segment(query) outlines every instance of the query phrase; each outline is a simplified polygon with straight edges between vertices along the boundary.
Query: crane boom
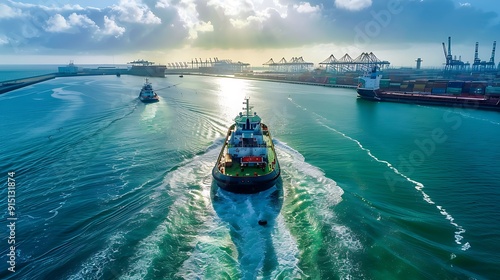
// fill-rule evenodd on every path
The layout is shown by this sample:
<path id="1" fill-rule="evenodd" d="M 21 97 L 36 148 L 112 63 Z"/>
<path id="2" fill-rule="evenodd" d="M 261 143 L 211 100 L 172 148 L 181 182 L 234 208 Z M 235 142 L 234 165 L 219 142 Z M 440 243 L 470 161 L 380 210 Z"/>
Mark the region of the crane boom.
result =
<path id="1" fill-rule="evenodd" d="M 442 43 L 444 54 L 446 61 L 447 63 L 449 60 L 447 53 L 446 48 L 446 47 L 444 42 L 442 42 Z"/>

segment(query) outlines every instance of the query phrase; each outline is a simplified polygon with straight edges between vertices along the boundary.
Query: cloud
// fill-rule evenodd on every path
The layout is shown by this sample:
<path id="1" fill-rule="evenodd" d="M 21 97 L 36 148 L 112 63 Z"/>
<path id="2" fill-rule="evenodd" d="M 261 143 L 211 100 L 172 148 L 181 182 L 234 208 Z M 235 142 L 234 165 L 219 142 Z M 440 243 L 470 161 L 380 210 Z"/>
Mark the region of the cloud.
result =
<path id="1" fill-rule="evenodd" d="M 155 5 L 156 8 L 167 8 L 171 6 L 169 2 L 169 0 L 159 0 Z"/>
<path id="2" fill-rule="evenodd" d="M 9 42 L 7 38 L 2 36 L 0 36 L 0 45 L 7 45 Z"/>
<path id="3" fill-rule="evenodd" d="M 235 0 L 231 1 L 217 0 L 210 0 L 207 2 L 207 6 L 212 7 L 216 9 L 220 9 L 223 13 L 225 15 L 230 17 L 239 15 L 252 13 L 255 9 L 255 6 L 252 1 L 246 0 Z"/>
<path id="4" fill-rule="evenodd" d="M 471 44 L 472 54 L 475 41 L 485 41 L 481 45 L 489 44 L 494 40 L 500 40 L 499 17 L 497 13 L 479 9 L 474 1 L 469 5 L 460 5 L 458 0 L 380 0 L 376 1 L 360 0 L 343 1 L 305 0 L 136 0 L 118 0 L 112 5 L 95 8 L 82 5 L 83 0 L 71 2 L 81 4 L 47 6 L 9 0 L 0 4 L 0 52 L 4 54 L 21 53 L 44 54 L 82 53 L 105 54 L 119 54 L 146 51 L 160 51 L 177 48 L 222 49 L 262 49 L 307 48 L 321 44 L 338 46 L 344 48 L 355 46 L 362 51 L 371 51 L 375 48 L 393 49 L 406 47 L 411 44 L 436 44 L 436 51 L 440 51 L 440 43 L 452 35 L 454 44 Z"/>
<path id="5" fill-rule="evenodd" d="M 112 8 L 113 11 L 117 12 L 119 20 L 125 22 L 137 23 L 150 24 L 161 24 L 161 19 L 156 16 L 149 8 L 149 7 L 139 1 L 135 0 L 120 0 L 119 5 L 113 5 Z"/>
<path id="6" fill-rule="evenodd" d="M 347 10 L 352 11 L 357 11 L 370 7 L 372 4 L 372 0 L 335 0 L 335 4 L 338 8 Z"/>
<path id="7" fill-rule="evenodd" d="M 75 14 L 77 13 L 72 13 L 68 18 L 71 25 L 76 26 L 80 26 L 85 28 L 92 27 L 96 27 L 96 26 L 95 22 L 85 15 Z"/>
<path id="8" fill-rule="evenodd" d="M 104 27 L 102 31 L 101 30 L 101 34 L 113 36 L 116 38 L 121 36 L 125 33 L 126 29 L 117 25 L 114 19 L 111 19 L 107 17 L 109 16 L 104 16 Z"/>
<path id="9" fill-rule="evenodd" d="M 49 32 L 59 33 L 63 32 L 78 33 L 79 31 L 78 27 L 87 28 L 91 28 L 95 30 L 99 30 L 94 21 L 93 21 L 85 15 L 80 15 L 72 12 L 69 16 L 67 21 L 61 14 L 56 14 L 52 16 L 47 20 L 45 30 Z"/>
<path id="10" fill-rule="evenodd" d="M 308 2 L 301 2 L 299 5 L 295 4 L 294 7 L 299 13 L 313 13 L 318 12 L 320 11 L 320 7 L 319 5 L 313 6 Z"/>
<path id="11" fill-rule="evenodd" d="M 50 17 L 47 21 L 47 27 L 44 29 L 49 32 L 64 32 L 68 31 L 71 27 L 62 15 L 58 14 L 54 14 L 56 15 Z"/>
<path id="12" fill-rule="evenodd" d="M 0 3 L 0 19 L 5 18 L 13 18 L 22 16 L 22 14 L 21 10 L 16 8 L 5 5 Z"/>

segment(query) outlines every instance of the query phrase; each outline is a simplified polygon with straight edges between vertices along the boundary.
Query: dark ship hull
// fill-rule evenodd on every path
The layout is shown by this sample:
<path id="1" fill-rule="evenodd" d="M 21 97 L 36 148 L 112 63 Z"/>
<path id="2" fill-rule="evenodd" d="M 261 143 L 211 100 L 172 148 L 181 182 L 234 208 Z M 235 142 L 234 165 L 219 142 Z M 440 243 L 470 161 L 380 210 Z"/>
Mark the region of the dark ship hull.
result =
<path id="1" fill-rule="evenodd" d="M 359 97 L 373 101 L 380 101 L 404 103 L 427 105 L 445 106 L 449 106 L 474 109 L 478 109 L 500 111 L 500 97 L 484 96 L 459 96 L 443 95 L 427 94 L 407 92 L 400 92 L 394 91 L 394 92 L 378 90 L 362 89 L 358 88 L 357 91 Z"/>

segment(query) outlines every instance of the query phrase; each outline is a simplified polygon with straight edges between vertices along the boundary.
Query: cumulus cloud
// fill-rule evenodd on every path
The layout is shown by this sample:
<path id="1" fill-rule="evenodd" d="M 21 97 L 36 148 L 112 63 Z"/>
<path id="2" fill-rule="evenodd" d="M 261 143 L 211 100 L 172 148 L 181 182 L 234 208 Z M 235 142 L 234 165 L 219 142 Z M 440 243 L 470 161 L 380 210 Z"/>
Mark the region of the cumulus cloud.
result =
<path id="1" fill-rule="evenodd" d="M 352 11 L 357 11 L 370 7 L 372 4 L 372 0 L 335 0 L 335 5 L 339 8 Z"/>
<path id="2" fill-rule="evenodd" d="M 85 15 L 75 14 L 77 13 L 73 13 L 68 17 L 68 21 L 69 21 L 71 25 L 76 26 L 80 26 L 85 28 L 92 27 L 96 27 L 96 26 L 95 22 Z"/>
<path id="3" fill-rule="evenodd" d="M 125 33 L 126 29 L 124 27 L 118 26 L 114 19 L 109 18 L 108 16 L 104 16 L 104 27 L 101 32 L 101 34 L 113 36 L 116 38 L 121 36 Z"/>
<path id="4" fill-rule="evenodd" d="M 99 29 L 96 25 L 94 21 L 93 21 L 85 15 L 81 15 L 74 13 L 69 15 L 67 20 L 60 14 L 56 14 L 52 16 L 47 20 L 45 30 L 49 32 L 59 33 L 62 32 L 70 32 L 75 33 L 79 32 L 78 27 L 87 28 L 91 27 L 97 30 Z"/>
<path id="5" fill-rule="evenodd" d="M 169 0 L 159 0 L 155 5 L 156 8 L 167 8 L 171 6 Z"/>
<path id="6" fill-rule="evenodd" d="M 55 14 L 55 15 L 50 17 L 47 21 L 47 27 L 44 29 L 49 32 L 64 32 L 68 31 L 71 27 L 63 16 L 59 14 Z"/>
<path id="7" fill-rule="evenodd" d="M 319 5 L 313 6 L 308 2 L 301 2 L 299 5 L 295 4 L 294 7 L 299 13 L 312 13 L 320 11 L 320 7 Z"/>
<path id="8" fill-rule="evenodd" d="M 113 5 L 112 9 L 118 13 L 118 17 L 121 21 L 134 23 L 155 24 L 161 24 L 161 19 L 156 16 L 149 8 L 149 7 L 139 1 L 135 0 L 120 0 L 119 5 Z"/>
<path id="9" fill-rule="evenodd" d="M 208 49 L 232 49 L 291 48 L 323 44 L 334 44 L 340 46 L 351 46 L 362 41 L 364 51 L 370 51 L 373 45 L 397 46 L 406 43 L 434 43 L 438 45 L 450 35 L 454 43 L 484 41 L 500 40 L 499 15 L 493 12 L 487 12 L 476 7 L 476 3 L 469 5 L 459 5 L 459 0 L 427 0 L 423 1 L 409 0 L 380 0 L 376 1 L 362 0 L 277 0 L 273 1 L 253 0 L 116 0 L 117 4 L 98 8 L 88 7 L 75 0 L 80 4 L 47 6 L 25 3 L 30 0 L 9 0 L 0 4 L 0 52 L 5 54 L 17 51 L 52 54 L 85 52 L 90 53 L 123 53 L 189 47 Z"/>

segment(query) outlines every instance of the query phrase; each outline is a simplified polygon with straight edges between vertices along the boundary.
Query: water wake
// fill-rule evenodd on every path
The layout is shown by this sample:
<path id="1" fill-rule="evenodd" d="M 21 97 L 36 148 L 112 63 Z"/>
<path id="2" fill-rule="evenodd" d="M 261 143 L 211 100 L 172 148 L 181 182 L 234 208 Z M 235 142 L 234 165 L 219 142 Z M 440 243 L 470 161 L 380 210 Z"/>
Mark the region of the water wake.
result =
<path id="1" fill-rule="evenodd" d="M 420 192 L 424 200 L 428 203 L 432 205 L 436 205 L 436 207 L 439 211 L 455 228 L 455 243 L 460 246 L 461 250 L 465 251 L 470 248 L 470 244 L 467 242 L 463 243 L 463 236 L 462 234 L 466 231 L 463 227 L 455 222 L 453 217 L 446 211 L 444 207 L 436 204 L 427 193 L 423 190 L 424 184 L 413 179 L 407 176 L 401 172 L 389 162 L 385 160 L 382 160 L 377 157 L 368 149 L 363 146 L 360 141 L 357 140 L 334 128 L 329 126 L 324 123 L 325 118 L 315 113 L 314 114 L 317 118 L 318 123 L 327 129 L 334 132 L 355 143 L 373 159 L 378 162 L 384 164 L 396 174 L 402 177 L 406 180 L 414 185 L 416 190 Z"/>
<path id="2" fill-rule="evenodd" d="M 147 223 L 143 218 L 165 204 L 165 200 L 170 201 L 158 225 L 148 234 L 133 244 L 133 253 L 120 265 L 115 262 L 129 246 L 125 236 L 133 235 L 132 230 L 120 231 L 119 235 L 111 236 L 106 247 L 92 255 L 70 279 L 98 279 L 100 275 L 112 275 L 121 279 L 140 279 L 161 277 L 190 279 L 237 278 L 243 279 L 268 278 L 308 278 L 313 272 L 305 272 L 298 266 L 302 258 L 309 258 L 308 262 L 314 262 L 320 249 L 326 251 L 338 274 L 348 277 L 357 270 L 356 265 L 346 256 L 353 252 L 359 252 L 362 246 L 355 236 L 347 227 L 336 222 L 332 208 L 341 201 L 342 191 L 333 180 L 326 178 L 321 170 L 304 162 L 302 155 L 285 144 L 275 140 L 281 164 L 285 168 L 284 182 L 266 191 L 253 195 L 238 195 L 220 190 L 212 181 L 211 170 L 223 139 L 218 139 L 206 152 L 187 160 L 167 174 L 163 182 L 149 197 L 151 202 L 137 215 L 142 219 L 130 223 Z M 315 239 L 314 249 L 307 253 L 300 252 L 309 248 L 302 248 L 298 240 Z M 315 234 L 320 229 L 326 230 L 335 242 L 323 243 L 323 239 Z M 281 213 L 285 191 L 290 195 L 296 194 L 295 198 L 287 199 L 291 204 L 286 206 L 286 214 Z M 296 217 L 303 217 L 311 227 L 303 231 L 303 222 Z M 259 220 L 266 221 L 266 226 L 259 225 Z M 118 272 L 113 268 L 126 265 Z"/>

